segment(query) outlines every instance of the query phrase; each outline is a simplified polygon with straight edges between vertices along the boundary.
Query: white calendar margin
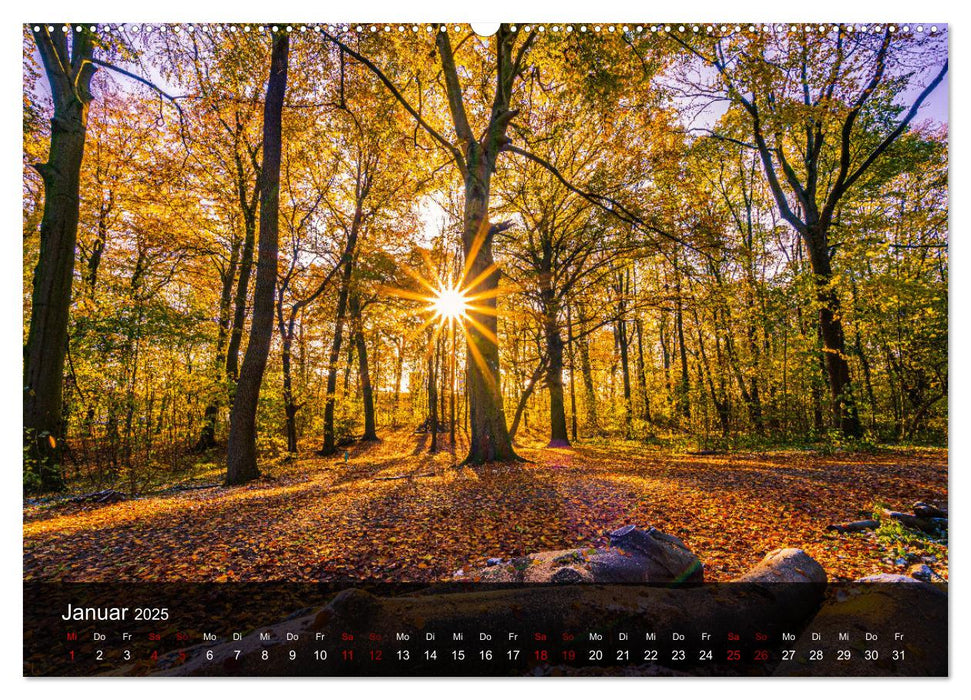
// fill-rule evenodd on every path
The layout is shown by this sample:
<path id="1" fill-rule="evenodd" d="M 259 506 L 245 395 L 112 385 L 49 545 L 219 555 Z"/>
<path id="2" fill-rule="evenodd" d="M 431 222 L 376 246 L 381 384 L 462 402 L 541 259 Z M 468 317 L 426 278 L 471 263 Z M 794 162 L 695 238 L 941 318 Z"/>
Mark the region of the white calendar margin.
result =
<path id="1" fill-rule="evenodd" d="M 5 501 L 0 508 L 0 542 L 3 556 L 0 583 L 0 669 L 4 690 L 36 700 L 88 697 L 147 700 L 232 695 L 232 700 L 265 699 L 282 692 L 287 700 L 317 698 L 409 700 L 443 697 L 475 700 L 555 694 L 558 700 L 588 700 L 607 691 L 612 698 L 662 696 L 718 698 L 785 694 L 787 700 L 869 696 L 876 692 L 892 698 L 956 696 L 971 677 L 970 592 L 960 582 L 968 533 L 961 508 L 957 512 L 950 539 L 950 680 L 886 679 L 581 679 L 166 679 L 22 679 L 22 531 L 21 432 L 22 330 L 21 157 L 22 24 L 29 21 L 168 22 L 261 22 L 278 17 L 289 21 L 484 22 L 509 21 L 551 22 L 754 21 L 767 22 L 902 22 L 948 23 L 952 67 L 948 82 L 953 87 L 971 71 L 971 31 L 949 2 L 886 0 L 868 6 L 843 0 L 816 0 L 809 5 L 796 3 L 710 0 L 655 5 L 641 0 L 489 0 L 466 4 L 445 0 L 366 0 L 354 4 L 281 0 L 271 3 L 183 0 L 138 3 L 122 0 L 8 2 L 0 26 L 0 95 L 5 96 L 0 120 L 0 223 L 0 339 L 0 471 Z M 967 501 L 971 465 L 971 370 L 966 363 L 971 351 L 971 246 L 961 222 L 971 229 L 966 203 L 971 197 L 971 101 L 968 92 L 953 88 L 951 114 L 962 115 L 964 127 L 949 119 L 950 139 L 950 368 L 949 494 L 952 515 L 955 503 Z"/>

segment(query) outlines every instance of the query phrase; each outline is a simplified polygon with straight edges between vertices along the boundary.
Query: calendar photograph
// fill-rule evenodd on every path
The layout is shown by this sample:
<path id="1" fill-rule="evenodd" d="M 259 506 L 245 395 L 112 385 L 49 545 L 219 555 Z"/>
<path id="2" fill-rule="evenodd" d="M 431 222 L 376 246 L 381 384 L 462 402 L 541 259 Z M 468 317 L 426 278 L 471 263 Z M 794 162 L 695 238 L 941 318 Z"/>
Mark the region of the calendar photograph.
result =
<path id="1" fill-rule="evenodd" d="M 24 676 L 948 676 L 948 438 L 949 49 L 947 23 L 701 23 L 327 23 L 29 23 L 22 26 L 23 425 L 22 429 Z"/>

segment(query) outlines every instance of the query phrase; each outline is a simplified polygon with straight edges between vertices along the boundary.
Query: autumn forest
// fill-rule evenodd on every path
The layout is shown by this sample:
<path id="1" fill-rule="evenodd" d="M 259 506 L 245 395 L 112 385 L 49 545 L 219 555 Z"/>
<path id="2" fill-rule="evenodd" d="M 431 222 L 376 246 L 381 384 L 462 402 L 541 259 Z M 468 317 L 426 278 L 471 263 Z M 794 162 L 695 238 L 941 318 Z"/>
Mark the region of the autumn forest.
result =
<path id="1" fill-rule="evenodd" d="M 436 580 L 502 558 L 603 542 L 604 533 L 632 522 L 679 536 L 705 563 L 706 578 L 726 581 L 778 546 L 801 546 L 838 578 L 902 570 L 919 560 L 947 578 L 947 533 L 911 530 L 878 516 L 924 502 L 947 505 L 948 373 L 948 36 L 939 26 L 505 25 L 483 37 L 464 25 L 26 25 L 23 34 L 23 457 L 25 578 L 49 580 Z M 876 517 L 864 533 L 826 527 Z"/>

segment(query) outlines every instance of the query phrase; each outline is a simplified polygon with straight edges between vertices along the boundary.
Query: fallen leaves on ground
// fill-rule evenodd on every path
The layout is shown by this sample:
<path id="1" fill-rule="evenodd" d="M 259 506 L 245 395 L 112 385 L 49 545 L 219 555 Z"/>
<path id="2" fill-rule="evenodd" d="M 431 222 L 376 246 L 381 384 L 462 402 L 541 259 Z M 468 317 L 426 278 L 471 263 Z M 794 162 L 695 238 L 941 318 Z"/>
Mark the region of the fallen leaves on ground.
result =
<path id="1" fill-rule="evenodd" d="M 902 572 L 902 567 L 873 533 L 841 535 L 825 531 L 826 524 L 857 519 L 878 502 L 903 510 L 915 500 L 947 503 L 947 452 L 941 449 L 886 449 L 872 453 L 820 456 L 799 451 L 693 456 L 648 449 L 629 441 L 570 449 L 518 448 L 526 463 L 457 467 L 464 445 L 429 456 L 425 450 L 427 437 L 400 430 L 378 443 L 355 445 L 347 458 L 305 457 L 272 469 L 271 476 L 242 487 L 215 487 L 140 498 L 103 506 L 24 506 L 24 579 L 33 580 L 90 581 L 310 581 L 365 578 L 392 581 L 429 581 L 449 578 L 458 569 L 485 565 L 485 559 L 606 542 L 605 533 L 626 524 L 650 525 L 681 538 L 705 563 L 707 581 L 727 580 L 742 574 L 771 550 L 784 546 L 803 548 L 823 565 L 831 579 L 848 579 L 880 572 Z M 946 546 L 937 548 L 936 573 L 947 577 Z"/>

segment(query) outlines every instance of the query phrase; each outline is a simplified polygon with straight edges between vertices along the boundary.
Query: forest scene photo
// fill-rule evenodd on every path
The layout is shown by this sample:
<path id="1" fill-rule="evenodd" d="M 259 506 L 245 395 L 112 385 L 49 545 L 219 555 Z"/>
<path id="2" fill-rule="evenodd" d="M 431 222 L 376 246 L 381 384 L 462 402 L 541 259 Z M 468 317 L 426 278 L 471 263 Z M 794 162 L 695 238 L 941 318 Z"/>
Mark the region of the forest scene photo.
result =
<path id="1" fill-rule="evenodd" d="M 23 27 L 23 559 L 25 582 L 530 581 L 534 564 L 560 583 L 600 580 L 584 563 L 639 534 L 691 561 L 668 571 L 672 580 L 733 581 L 778 549 L 799 548 L 837 582 L 897 573 L 940 584 L 948 579 L 948 41 L 946 25 L 503 24 L 488 37 L 454 24 L 30 24 Z"/>

